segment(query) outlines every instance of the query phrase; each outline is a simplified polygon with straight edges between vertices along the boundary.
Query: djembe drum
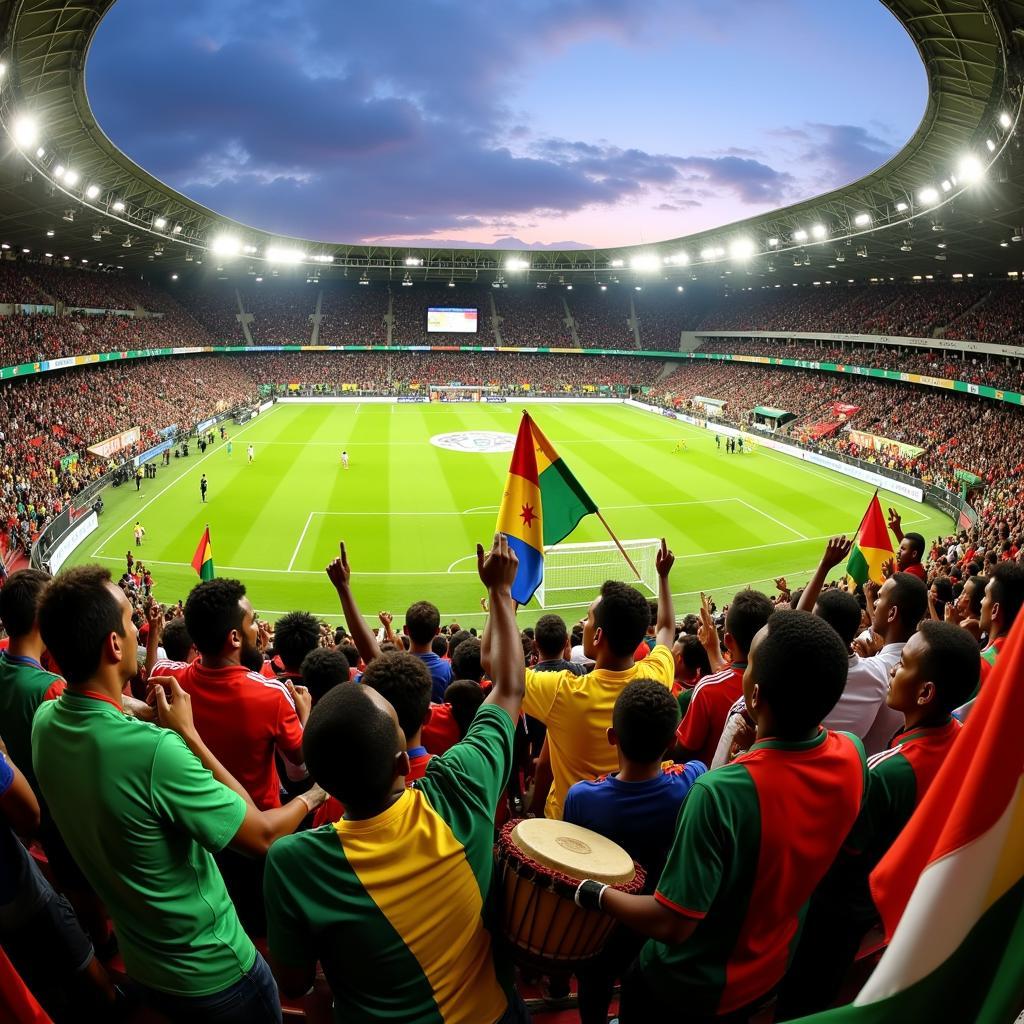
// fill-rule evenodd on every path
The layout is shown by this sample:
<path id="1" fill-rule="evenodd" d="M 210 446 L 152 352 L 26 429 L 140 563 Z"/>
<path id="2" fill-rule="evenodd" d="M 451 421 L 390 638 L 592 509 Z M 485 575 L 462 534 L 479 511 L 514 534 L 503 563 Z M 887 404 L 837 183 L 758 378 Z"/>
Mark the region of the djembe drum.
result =
<path id="1" fill-rule="evenodd" d="M 502 902 L 502 931 L 514 958 L 529 965 L 548 970 L 588 960 L 600 953 L 616 924 L 607 914 L 576 906 L 574 894 L 581 880 L 590 878 L 628 893 L 640 893 L 645 880 L 644 870 L 621 847 L 597 833 L 569 823 L 547 819 L 523 819 L 508 822 L 501 830 L 496 850 Z"/>

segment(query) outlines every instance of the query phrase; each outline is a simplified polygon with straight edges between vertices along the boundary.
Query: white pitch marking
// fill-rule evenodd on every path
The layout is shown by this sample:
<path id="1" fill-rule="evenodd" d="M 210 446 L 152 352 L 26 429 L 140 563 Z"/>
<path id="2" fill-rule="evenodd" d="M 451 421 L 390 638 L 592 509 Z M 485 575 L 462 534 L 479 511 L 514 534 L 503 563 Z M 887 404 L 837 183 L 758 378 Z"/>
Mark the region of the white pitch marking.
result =
<path id="1" fill-rule="evenodd" d="M 742 499 L 737 498 L 736 500 L 740 503 L 756 513 L 768 519 L 804 540 L 808 539 L 804 534 L 775 517 L 764 511 L 759 509 Z"/>
<path id="2" fill-rule="evenodd" d="M 287 568 L 287 571 L 292 571 L 295 561 L 307 532 L 314 514 L 314 512 L 310 512 L 308 516 Z"/>

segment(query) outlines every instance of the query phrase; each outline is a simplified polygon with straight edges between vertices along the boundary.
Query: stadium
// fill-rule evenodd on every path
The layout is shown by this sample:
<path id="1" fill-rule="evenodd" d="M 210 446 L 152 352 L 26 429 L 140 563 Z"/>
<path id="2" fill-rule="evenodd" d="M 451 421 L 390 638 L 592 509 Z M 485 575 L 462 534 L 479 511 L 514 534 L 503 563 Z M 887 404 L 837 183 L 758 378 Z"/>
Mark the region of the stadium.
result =
<path id="1" fill-rule="evenodd" d="M 167 185 L 103 131 L 85 73 L 98 39 L 129 0 L 0 0 L 0 439 L 2 486 L 0 623 L 0 1021 L 209 1021 L 712 1022 L 944 1020 L 1008 1024 L 1024 1015 L 1024 758 L 1011 728 L 1024 704 L 1024 162 L 1024 1 L 878 0 L 920 59 L 927 105 L 910 138 L 875 169 L 828 191 L 675 237 L 605 246 L 333 241 L 263 230 Z"/>

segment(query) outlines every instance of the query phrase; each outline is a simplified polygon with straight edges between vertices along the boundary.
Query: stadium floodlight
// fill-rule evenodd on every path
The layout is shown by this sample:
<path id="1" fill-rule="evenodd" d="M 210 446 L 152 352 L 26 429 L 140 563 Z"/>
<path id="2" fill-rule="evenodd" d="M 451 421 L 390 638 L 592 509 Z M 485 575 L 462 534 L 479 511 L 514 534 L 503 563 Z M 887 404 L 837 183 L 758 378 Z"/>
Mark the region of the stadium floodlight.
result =
<path id="1" fill-rule="evenodd" d="M 683 266 L 688 264 L 690 260 L 689 253 L 682 251 L 663 258 L 666 265 Z"/>
<path id="2" fill-rule="evenodd" d="M 36 150 L 36 155 L 35 153 L 37 159 L 41 159 L 45 156 L 46 152 L 45 147 L 39 146 Z"/>
<path id="3" fill-rule="evenodd" d="M 116 200 L 111 207 L 112 211 L 117 213 L 124 212 L 125 208 L 125 203 L 120 200 Z"/>
<path id="4" fill-rule="evenodd" d="M 455 288 L 456 287 L 455 283 L 453 279 L 450 279 L 448 283 L 447 282 L 447 287 L 451 288 Z"/>
<path id="5" fill-rule="evenodd" d="M 177 235 L 181 233 L 183 229 L 181 223 L 176 223 L 172 229 L 172 233 Z"/>
<path id="6" fill-rule="evenodd" d="M 63 180 L 67 186 L 74 187 L 80 179 L 80 176 L 78 172 L 72 169 L 69 169 L 65 171 Z"/>
<path id="7" fill-rule="evenodd" d="M 221 257 L 232 257 L 238 255 L 240 248 L 240 242 L 237 237 L 228 235 L 219 235 L 214 237 L 210 243 L 209 248 L 212 254 Z"/>
<path id="8" fill-rule="evenodd" d="M 153 224 L 154 228 L 158 230 L 162 230 L 166 228 L 167 224 L 167 219 L 161 216 L 158 216 L 154 219 Z"/>
<path id="9" fill-rule="evenodd" d="M 316 261 L 325 264 L 329 264 L 334 262 L 334 256 L 327 254 L 320 254 L 315 257 Z"/>
<path id="10" fill-rule="evenodd" d="M 986 139 L 986 146 L 990 152 L 994 152 L 996 148 L 995 142 L 991 139 Z"/>
<path id="11" fill-rule="evenodd" d="M 985 173 L 985 168 L 981 160 L 974 153 L 966 153 L 959 161 L 957 167 L 958 177 L 968 185 L 978 181 L 984 177 Z"/>
<path id="12" fill-rule="evenodd" d="M 265 258 L 268 263 L 289 264 L 297 264 L 301 262 L 305 259 L 305 253 L 298 249 L 275 246 L 269 246 L 265 252 Z"/>
<path id="13" fill-rule="evenodd" d="M 87 188 L 85 193 L 88 199 L 92 200 L 97 198 L 100 192 L 100 187 L 95 184 L 90 184 Z"/>
<path id="14" fill-rule="evenodd" d="M 1004 111 L 1000 113 L 998 120 L 1000 125 L 1003 129 L 1009 129 L 1012 124 L 1012 118 L 1007 112 Z"/>
<path id="15" fill-rule="evenodd" d="M 242 251 L 247 255 L 253 255 L 258 251 L 256 245 L 248 244 L 243 247 Z"/>
<path id="16" fill-rule="evenodd" d="M 6 62 L 0 62 L 0 79 L 6 75 L 7 67 Z"/>
<path id="17" fill-rule="evenodd" d="M 906 212 L 908 208 L 908 203 L 900 201 L 896 204 L 896 208 L 897 212 Z"/>
<path id="18" fill-rule="evenodd" d="M 423 259 L 416 257 L 407 257 L 404 262 L 407 267 L 419 267 L 423 265 Z"/>
<path id="19" fill-rule="evenodd" d="M 610 266 L 613 268 L 620 268 L 624 266 L 624 261 L 618 258 L 610 260 Z"/>
<path id="20" fill-rule="evenodd" d="M 918 194 L 918 200 L 922 205 L 929 206 L 933 205 L 938 202 L 940 197 L 937 189 L 931 186 L 928 186 L 921 189 Z"/>
<path id="21" fill-rule="evenodd" d="M 660 269 L 660 261 L 657 256 L 650 254 L 638 254 L 630 258 L 630 265 L 631 269 L 642 272 L 653 272 Z"/>
<path id="22" fill-rule="evenodd" d="M 811 233 L 814 238 L 818 240 L 824 239 L 828 233 L 826 227 L 822 224 L 819 223 L 812 226 Z"/>
<path id="23" fill-rule="evenodd" d="M 778 247 L 779 243 L 779 239 L 776 237 L 771 237 L 767 239 L 767 244 L 770 248 L 774 248 Z"/>
<path id="24" fill-rule="evenodd" d="M 178 275 L 179 274 L 175 273 L 171 275 L 171 280 L 173 281 L 177 281 L 178 279 Z"/>
<path id="25" fill-rule="evenodd" d="M 521 271 L 529 269 L 529 261 L 520 257 L 510 257 L 505 262 L 505 269 L 512 271 Z"/>
<path id="26" fill-rule="evenodd" d="M 63 178 L 66 171 L 65 167 L 61 164 L 57 163 L 53 170 L 53 174 L 54 178 L 59 179 Z"/>
<path id="27" fill-rule="evenodd" d="M 946 179 L 941 182 L 941 188 L 943 193 L 947 193 L 951 191 L 953 186 L 950 180 Z"/>
<path id="28" fill-rule="evenodd" d="M 807 231 L 801 229 L 797 229 L 793 234 L 793 240 L 797 242 L 803 242 L 807 240 L 808 236 Z"/>
<path id="29" fill-rule="evenodd" d="M 858 213 L 854 218 L 854 224 L 858 227 L 865 227 L 870 226 L 872 222 L 872 218 L 870 214 L 866 212 Z"/>
<path id="30" fill-rule="evenodd" d="M 12 136 L 16 145 L 23 150 L 36 145 L 39 133 L 38 124 L 34 117 L 26 114 L 15 118 L 12 129 Z"/>
<path id="31" fill-rule="evenodd" d="M 753 256 L 755 249 L 754 242 L 748 238 L 741 238 L 733 241 L 729 247 L 729 254 L 735 260 L 746 260 Z"/>

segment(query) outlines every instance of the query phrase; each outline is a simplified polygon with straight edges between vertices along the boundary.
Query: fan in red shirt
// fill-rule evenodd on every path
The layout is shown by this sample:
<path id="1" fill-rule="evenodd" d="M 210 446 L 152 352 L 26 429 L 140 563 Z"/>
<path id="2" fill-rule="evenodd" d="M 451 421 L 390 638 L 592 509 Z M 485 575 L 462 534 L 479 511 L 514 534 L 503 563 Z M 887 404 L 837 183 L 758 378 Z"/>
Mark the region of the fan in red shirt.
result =
<path id="1" fill-rule="evenodd" d="M 154 665 L 151 680 L 173 675 L 190 696 L 196 728 L 212 752 L 246 790 L 261 811 L 280 806 L 280 784 L 274 760 L 275 749 L 292 765 L 302 765 L 302 730 L 312 704 L 307 688 L 267 678 L 259 673 L 263 660 L 257 646 L 257 624 L 243 585 L 236 580 L 216 579 L 199 584 L 190 594 L 185 606 L 185 624 L 200 657 L 190 664 L 160 660 Z"/>
<path id="2" fill-rule="evenodd" d="M 895 571 L 908 573 L 917 577 L 923 581 L 927 581 L 927 573 L 922 563 L 926 549 L 926 541 L 922 535 L 914 532 L 904 533 L 901 528 L 901 516 L 892 508 L 888 509 L 888 525 L 899 545 L 895 561 L 896 566 Z"/>

